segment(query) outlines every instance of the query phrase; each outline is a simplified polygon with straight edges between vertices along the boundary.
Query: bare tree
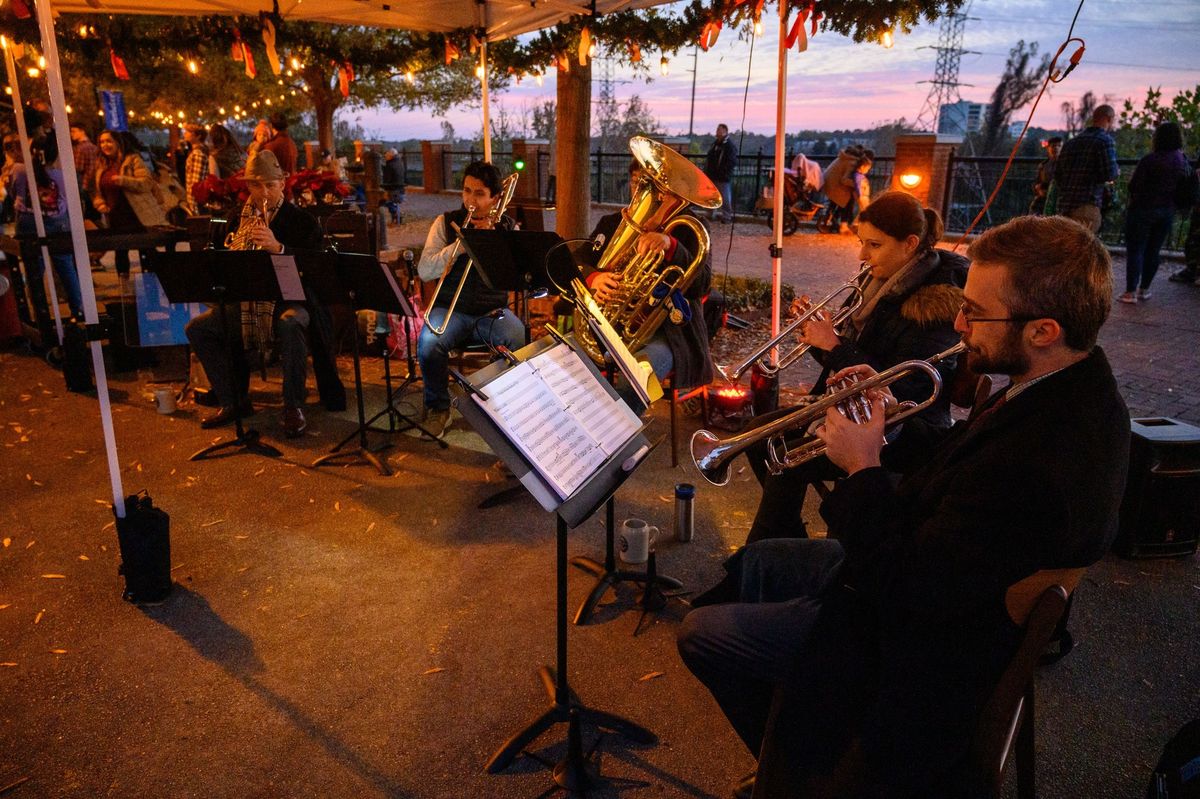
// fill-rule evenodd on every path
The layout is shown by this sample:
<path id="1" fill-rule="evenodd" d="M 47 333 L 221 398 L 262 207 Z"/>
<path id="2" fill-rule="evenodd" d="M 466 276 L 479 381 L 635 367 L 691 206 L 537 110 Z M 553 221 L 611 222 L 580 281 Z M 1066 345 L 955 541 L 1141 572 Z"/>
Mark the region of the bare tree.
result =
<path id="1" fill-rule="evenodd" d="M 1010 51 L 1002 76 L 993 92 L 981 134 L 981 153 L 987 155 L 993 154 L 1001 149 L 1007 134 L 1007 128 L 1013 113 L 1028 104 L 1036 95 L 1049 67 L 1050 57 L 1037 58 L 1038 48 L 1037 42 L 1028 45 L 1021 39 Z"/>
<path id="2" fill-rule="evenodd" d="M 1078 104 L 1065 100 L 1061 105 L 1061 110 L 1063 114 L 1067 132 L 1069 136 L 1073 136 L 1080 131 L 1086 128 L 1098 103 L 1095 94 L 1089 90 L 1079 99 Z"/>

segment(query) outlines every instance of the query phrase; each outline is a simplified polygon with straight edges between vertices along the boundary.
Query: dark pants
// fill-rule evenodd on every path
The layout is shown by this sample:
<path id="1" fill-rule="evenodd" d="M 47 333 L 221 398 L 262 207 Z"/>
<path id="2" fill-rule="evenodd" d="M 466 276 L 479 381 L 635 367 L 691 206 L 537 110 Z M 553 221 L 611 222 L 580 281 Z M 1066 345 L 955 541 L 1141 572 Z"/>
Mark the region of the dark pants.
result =
<path id="1" fill-rule="evenodd" d="M 1126 265 L 1126 292 L 1132 292 L 1138 288 L 1145 290 L 1149 288 L 1158 269 L 1160 260 L 1160 252 L 1171 231 L 1175 212 L 1173 208 L 1136 209 L 1132 208 L 1127 213 L 1125 232 L 1125 242 L 1127 250 Z"/>
<path id="2" fill-rule="evenodd" d="M 231 406 L 246 398 L 249 384 L 249 373 L 240 332 L 240 311 L 238 305 L 231 303 L 226 310 L 227 331 L 221 328 L 219 309 L 213 308 L 189 322 L 186 328 L 187 337 L 201 363 L 222 406 Z M 308 350 L 306 336 L 310 321 L 309 312 L 302 303 L 287 303 L 274 322 L 283 374 L 283 399 L 287 407 L 302 407 L 307 394 L 306 380 Z M 232 359 L 229 351 L 227 342 L 232 342 Z"/>
<path id="3" fill-rule="evenodd" d="M 739 601 L 697 608 L 685 617 L 676 641 L 682 660 L 711 693 L 752 755 L 759 755 L 775 685 L 792 677 L 820 611 L 822 596 L 835 585 L 844 556 L 840 543 L 829 539 L 760 541 L 744 548 L 726 565 L 739 588 Z"/>

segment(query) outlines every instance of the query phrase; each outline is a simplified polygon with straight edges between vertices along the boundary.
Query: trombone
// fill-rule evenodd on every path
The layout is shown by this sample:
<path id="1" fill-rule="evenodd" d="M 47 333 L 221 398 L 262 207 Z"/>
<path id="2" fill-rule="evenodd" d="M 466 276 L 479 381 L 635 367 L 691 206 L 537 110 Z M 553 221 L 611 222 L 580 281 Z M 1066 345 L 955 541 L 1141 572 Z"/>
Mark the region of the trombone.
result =
<path id="1" fill-rule="evenodd" d="M 798 344 L 779 360 L 777 364 L 772 362 L 769 353 L 788 337 L 800 330 L 805 323 L 813 319 L 843 294 L 847 294 L 844 304 L 834 313 L 831 320 L 836 329 L 863 304 L 863 293 L 860 281 L 872 268 L 864 264 L 856 275 L 811 306 L 801 315 L 790 323 L 775 336 L 761 346 L 730 372 L 719 369 L 728 382 L 735 383 L 757 362 L 761 370 L 768 376 L 773 376 L 779 371 L 791 365 L 810 349 L 812 345 L 805 343 Z"/>
<path id="2" fill-rule="evenodd" d="M 494 226 L 500 220 L 513 196 L 520 173 L 514 172 L 503 180 L 499 197 L 488 213 L 488 218 Z M 440 328 L 426 321 L 426 326 L 434 335 L 441 336 L 446 330 L 453 315 L 457 303 L 470 273 L 472 261 L 468 260 L 451 300 Z M 447 276 L 452 269 L 462 245 L 461 235 L 457 238 L 447 266 L 435 288 L 428 307 L 433 308 Z M 475 206 L 468 206 L 467 227 L 474 215 Z"/>
<path id="3" fill-rule="evenodd" d="M 871 418 L 871 403 L 866 392 L 885 387 L 912 374 L 924 373 L 932 383 L 929 396 L 921 402 L 905 401 L 886 407 L 886 427 L 891 427 L 932 405 L 939 395 L 944 381 L 934 364 L 963 353 L 966 349 L 965 343 L 960 343 L 926 360 L 909 360 L 864 379 L 851 375 L 831 387 L 824 396 L 738 435 L 722 440 L 706 429 L 697 430 L 691 441 L 691 452 L 694 463 L 704 477 L 713 485 L 723 486 L 730 480 L 730 463 L 740 454 L 761 441 L 767 444 L 767 469 L 770 474 L 775 475 L 825 454 L 826 444 L 808 428 L 823 418 L 832 406 L 855 423 L 864 423 Z M 799 441 L 789 446 L 784 435 L 795 430 L 805 430 Z"/>

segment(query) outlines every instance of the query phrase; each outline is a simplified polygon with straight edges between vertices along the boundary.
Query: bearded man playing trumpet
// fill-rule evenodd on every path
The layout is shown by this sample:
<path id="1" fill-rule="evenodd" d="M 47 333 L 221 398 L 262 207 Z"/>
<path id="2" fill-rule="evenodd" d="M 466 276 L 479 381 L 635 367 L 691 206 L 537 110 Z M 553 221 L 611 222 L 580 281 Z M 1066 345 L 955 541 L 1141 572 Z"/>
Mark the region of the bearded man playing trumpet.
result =
<path id="1" fill-rule="evenodd" d="M 314 336 L 314 369 L 323 403 L 330 410 L 345 409 L 345 393 L 328 348 L 329 326 L 327 313 L 310 290 L 308 302 L 279 302 L 274 311 L 274 325 L 283 375 L 284 410 L 280 422 L 286 437 L 298 437 L 305 431 L 307 423 L 302 410 L 307 393 L 308 328 L 316 321 L 319 335 Z M 285 175 L 274 153 L 262 149 L 249 158 L 244 173 L 250 196 L 233 226 L 227 244 L 232 249 L 259 249 L 276 255 L 296 250 L 321 250 L 324 237 L 316 220 L 284 198 Z M 201 421 L 201 428 L 212 428 L 232 423 L 239 403 L 242 417 L 255 413 L 248 396 L 249 370 L 242 346 L 235 346 L 231 364 L 226 348 L 227 337 L 214 308 L 192 320 L 186 327 L 188 340 L 199 359 L 220 402 L 220 409 Z M 240 342 L 240 314 L 229 314 L 229 337 Z"/>
<path id="2" fill-rule="evenodd" d="M 685 618 L 677 642 L 682 659 L 709 690 L 752 754 L 760 751 L 773 689 L 786 688 L 775 741 L 787 740 L 783 759 L 796 768 L 795 784 L 835 771 L 854 780 L 839 796 L 906 797 L 982 795 L 967 759 L 978 715 L 1016 650 L 1022 632 L 1006 605 L 1009 589 L 1039 571 L 1087 567 L 1105 554 L 1115 534 L 1129 456 L 1129 418 L 1107 360 L 1095 341 L 1112 302 L 1111 261 L 1103 244 L 1077 222 L 1060 217 L 1021 217 L 983 234 L 968 250 L 972 263 L 955 323 L 973 372 L 1009 375 L 1012 382 L 948 431 L 914 418 L 905 423 L 899 441 L 924 451 L 923 465 L 895 482 L 883 436 L 887 391 L 868 392 L 873 417 L 856 425 L 831 408 L 816 431 L 831 461 L 847 473 L 821 505 L 829 539 L 770 539 L 748 545 L 735 566 L 739 601 L 698 608 Z M 845 369 L 830 377 L 874 375 L 866 365 Z"/>
<path id="3" fill-rule="evenodd" d="M 832 374 L 851 365 L 863 363 L 882 370 L 911 359 L 926 359 L 951 347 L 959 338 L 953 327 L 969 265 L 964 256 L 935 248 L 944 231 L 937 211 L 926 209 L 910 194 L 894 190 L 880 195 L 859 217 L 860 258 L 866 272 L 858 279 L 862 302 L 838 330 L 830 319 L 834 308 L 803 324 L 799 339 L 824 368 L 810 393 L 815 397 L 825 393 Z M 843 472 L 824 457 L 774 475 L 768 474 L 766 444 L 747 450 L 748 460 L 763 488 L 763 495 L 746 543 L 768 538 L 808 536 L 801 509 L 810 483 L 838 478 Z M 919 401 L 930 393 L 929 379 L 916 373 L 890 386 L 900 401 Z M 950 427 L 949 392 L 945 391 L 919 415 L 933 426 Z M 949 358 L 935 365 L 947 383 L 955 368 L 957 359 Z M 755 421 L 763 421 L 791 410 L 786 409 Z"/>

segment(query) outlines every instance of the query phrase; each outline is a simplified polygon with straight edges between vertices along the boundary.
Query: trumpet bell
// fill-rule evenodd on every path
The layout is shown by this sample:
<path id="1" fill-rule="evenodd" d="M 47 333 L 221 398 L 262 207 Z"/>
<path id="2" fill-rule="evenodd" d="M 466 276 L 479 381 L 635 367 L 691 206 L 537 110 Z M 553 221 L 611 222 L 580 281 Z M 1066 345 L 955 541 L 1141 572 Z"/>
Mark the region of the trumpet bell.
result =
<path id="1" fill-rule="evenodd" d="M 722 442 L 712 431 L 701 429 L 695 432 L 691 440 L 691 454 L 696 465 L 701 474 L 707 481 L 716 486 L 724 486 L 729 482 L 731 475 L 730 465 L 732 458 L 721 459 Z"/>

